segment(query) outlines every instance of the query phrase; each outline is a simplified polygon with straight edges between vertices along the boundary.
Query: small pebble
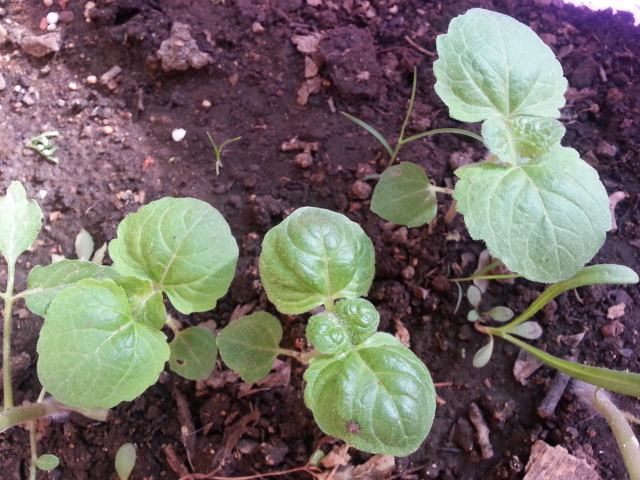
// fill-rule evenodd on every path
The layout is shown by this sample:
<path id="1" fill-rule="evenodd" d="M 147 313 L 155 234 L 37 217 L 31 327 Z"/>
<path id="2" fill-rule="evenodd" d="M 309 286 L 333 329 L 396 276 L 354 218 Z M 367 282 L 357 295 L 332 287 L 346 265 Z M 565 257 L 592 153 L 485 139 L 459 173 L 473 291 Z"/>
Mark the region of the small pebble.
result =
<path id="1" fill-rule="evenodd" d="M 260 23 L 256 21 L 252 25 L 252 29 L 253 33 L 260 34 L 264 33 L 265 30 L 261 23 Z"/>
<path id="2" fill-rule="evenodd" d="M 91 85 L 96 84 L 98 80 L 96 76 L 94 75 L 89 75 L 86 79 L 86 83 Z"/>
<path id="3" fill-rule="evenodd" d="M 104 135 L 110 135 L 114 133 L 114 131 L 113 127 L 107 125 L 107 126 L 102 127 L 102 131 Z"/>
<path id="4" fill-rule="evenodd" d="M 51 7 L 53 4 L 53 0 L 43 0 L 43 3 L 45 7 Z"/>
<path id="5" fill-rule="evenodd" d="M 183 140 L 186 134 L 187 133 L 185 129 L 174 129 L 172 132 L 172 138 L 175 142 L 179 142 Z"/>
<path id="6" fill-rule="evenodd" d="M 78 90 L 78 84 L 75 82 L 71 82 L 68 84 L 68 88 L 73 91 L 74 91 Z"/>
<path id="7" fill-rule="evenodd" d="M 46 19 L 48 24 L 53 25 L 57 24 L 59 20 L 59 14 L 56 12 L 51 12 L 47 14 Z"/>
<path id="8" fill-rule="evenodd" d="M 205 100 L 202 101 L 202 107 L 206 109 L 207 109 L 211 108 L 212 104 L 210 101 L 205 99 Z"/>
<path id="9" fill-rule="evenodd" d="M 63 99 L 58 99 L 56 102 L 59 107 L 64 107 L 66 104 L 65 100 Z"/>

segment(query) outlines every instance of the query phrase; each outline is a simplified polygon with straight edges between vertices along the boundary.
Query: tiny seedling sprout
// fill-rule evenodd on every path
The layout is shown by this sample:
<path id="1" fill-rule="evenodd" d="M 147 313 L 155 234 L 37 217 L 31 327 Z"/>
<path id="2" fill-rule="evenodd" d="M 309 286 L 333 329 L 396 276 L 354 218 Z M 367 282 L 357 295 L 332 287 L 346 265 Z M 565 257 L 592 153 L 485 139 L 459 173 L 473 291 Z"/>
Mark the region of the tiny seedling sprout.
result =
<path id="1" fill-rule="evenodd" d="M 26 147 L 34 150 L 51 162 L 58 164 L 60 160 L 52 155 L 58 150 L 58 147 L 53 144 L 52 138 L 56 137 L 61 134 L 57 131 L 48 131 L 37 136 L 33 137 L 27 142 Z"/>
<path id="2" fill-rule="evenodd" d="M 223 165 L 221 159 L 223 149 L 226 145 L 239 140 L 243 137 L 238 137 L 228 140 L 224 142 L 218 147 L 209 132 L 206 133 L 214 149 L 216 161 L 215 168 L 216 166 L 216 175 L 219 175 L 219 170 Z"/>

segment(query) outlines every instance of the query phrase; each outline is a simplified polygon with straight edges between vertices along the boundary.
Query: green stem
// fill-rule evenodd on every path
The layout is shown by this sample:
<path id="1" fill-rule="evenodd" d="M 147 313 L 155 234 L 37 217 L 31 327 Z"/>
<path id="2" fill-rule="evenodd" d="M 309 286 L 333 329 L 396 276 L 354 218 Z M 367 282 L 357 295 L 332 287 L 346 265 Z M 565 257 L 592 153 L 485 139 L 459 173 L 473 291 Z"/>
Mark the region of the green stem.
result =
<path id="1" fill-rule="evenodd" d="M 65 405 L 51 398 L 39 403 L 18 406 L 0 412 L 0 433 L 14 426 L 58 413 L 68 411 L 74 411 L 94 420 L 101 421 L 106 421 L 108 413 L 108 409 L 96 408 L 78 408 Z"/>
<path id="2" fill-rule="evenodd" d="M 436 192 L 443 193 L 449 195 L 453 195 L 455 191 L 454 189 L 450 189 L 445 187 L 440 187 L 431 185 L 433 186 L 429 187 Z"/>
<path id="3" fill-rule="evenodd" d="M 406 143 L 403 139 L 405 130 L 408 124 L 412 111 L 414 104 L 417 87 L 417 69 L 414 68 L 414 72 L 412 88 L 410 100 L 408 109 L 403 123 L 401 129 L 400 135 L 392 154 L 389 162 L 386 168 L 391 167 L 396 159 L 400 149 L 403 144 Z"/>
<path id="4" fill-rule="evenodd" d="M 38 458 L 37 448 L 36 429 L 36 421 L 34 420 L 29 422 L 29 434 L 31 454 L 31 458 L 29 470 L 29 480 L 36 480 L 37 473 L 37 469 L 36 462 Z"/>
<path id="5" fill-rule="evenodd" d="M 7 280 L 7 287 L 4 299 L 5 304 L 4 315 L 3 346 L 3 376 L 4 398 L 4 410 L 14 408 L 11 372 L 11 341 L 12 319 L 12 312 L 14 300 L 13 295 L 15 271 L 15 261 L 8 263 Z"/>
<path id="6" fill-rule="evenodd" d="M 310 360 L 315 357 L 316 357 L 322 354 L 316 348 L 311 351 L 306 353 L 300 352 L 294 350 L 282 348 L 278 348 L 277 353 L 280 355 L 284 355 L 289 356 L 294 358 L 300 362 L 308 365 Z"/>
<path id="7" fill-rule="evenodd" d="M 640 445 L 631 427 L 623 414 L 610 399 L 606 392 L 599 388 L 593 390 L 592 403 L 596 408 L 606 419 L 613 433 L 625 463 L 629 476 L 630 480 L 640 480 Z"/>

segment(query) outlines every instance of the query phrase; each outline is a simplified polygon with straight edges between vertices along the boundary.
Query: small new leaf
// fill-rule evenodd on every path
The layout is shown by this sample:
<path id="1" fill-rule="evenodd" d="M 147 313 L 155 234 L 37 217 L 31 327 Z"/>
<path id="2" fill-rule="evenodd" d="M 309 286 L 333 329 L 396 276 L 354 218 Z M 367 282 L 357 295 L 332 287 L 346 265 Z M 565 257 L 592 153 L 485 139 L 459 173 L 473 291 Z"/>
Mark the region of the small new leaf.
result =
<path id="1" fill-rule="evenodd" d="M 157 290 L 164 290 L 175 308 L 185 314 L 209 310 L 215 307 L 217 299 L 225 294 L 233 277 L 238 256 L 238 248 L 227 223 L 218 211 L 205 202 L 190 198 L 164 198 L 144 206 L 137 212 L 126 217 L 118 227 L 118 237 L 111 242 L 109 248 L 116 270 L 123 274 L 151 280 Z"/>
<path id="2" fill-rule="evenodd" d="M 232 322 L 220 332 L 217 338 L 217 344 L 222 358 L 229 368 L 239 373 L 243 380 L 248 383 L 252 383 L 262 379 L 269 373 L 279 352 L 279 345 L 283 334 L 281 324 L 274 316 L 264 312 L 257 312 L 238 319 Z"/>
<path id="3" fill-rule="evenodd" d="M 435 390 L 429 373 L 424 365 L 414 354 L 391 335 L 384 333 L 376 333 L 364 343 L 347 352 L 336 355 L 322 355 L 311 360 L 311 365 L 304 376 L 307 383 L 305 390 L 305 402 L 312 411 L 319 426 L 325 433 L 344 440 L 351 446 L 370 453 L 405 456 L 417 450 L 430 430 L 435 411 Z"/>
<path id="4" fill-rule="evenodd" d="M 6 258 L 8 263 L 12 264 L 16 261 L 17 257 L 29 248 L 35 240 L 41 227 L 42 212 L 38 204 L 33 200 L 27 200 L 25 188 L 18 182 L 12 182 L 8 188 L 5 197 L 0 198 L 0 228 L 1 232 L 0 239 L 0 252 Z"/>
<path id="5" fill-rule="evenodd" d="M 128 480 L 135 466 L 137 454 L 136 453 L 136 449 L 134 445 L 130 443 L 126 443 L 121 445 L 116 454 L 115 461 L 115 468 L 120 480 Z"/>
<path id="6" fill-rule="evenodd" d="M 169 346 L 171 351 L 169 363 L 171 369 L 183 377 L 190 380 L 204 380 L 208 378 L 214 370 L 218 351 L 215 336 L 211 331 L 203 327 L 191 327 L 179 332 Z"/>
<path id="7" fill-rule="evenodd" d="M 133 318 L 125 290 L 109 279 L 100 281 L 86 279 L 60 292 L 50 304 L 38 342 L 38 375 L 43 387 L 59 401 L 73 407 L 86 408 L 96 407 L 111 408 L 123 401 L 133 400 L 157 380 L 169 356 L 169 349 L 164 334 L 156 329 L 138 322 Z"/>
<path id="8" fill-rule="evenodd" d="M 36 459 L 35 462 L 37 468 L 44 471 L 54 470 L 59 464 L 59 459 L 56 455 L 48 454 L 43 454 Z"/>
<path id="9" fill-rule="evenodd" d="M 350 336 L 353 345 L 357 345 L 363 343 L 376 332 L 380 321 L 380 316 L 372 303 L 367 300 L 360 298 L 354 299 L 345 299 L 338 302 L 335 307 L 336 314 L 342 321 Z"/>
<path id="10" fill-rule="evenodd" d="M 371 210 L 385 220 L 401 225 L 405 225 L 409 227 L 417 227 L 429 222 L 436 216 L 437 210 L 436 194 L 424 170 L 415 164 L 407 162 L 390 167 L 381 174 L 380 179 L 374 190 L 371 206 Z"/>
<path id="11" fill-rule="evenodd" d="M 265 236 L 260 259 L 260 271 L 262 282 L 269 298 L 280 312 L 291 314 L 303 313 L 323 304 L 328 304 L 340 298 L 354 298 L 365 295 L 369 290 L 374 274 L 374 251 L 372 243 L 360 226 L 340 214 L 319 208 L 305 207 L 295 211 L 279 225 L 270 230 Z"/>
<path id="12" fill-rule="evenodd" d="M 492 335 L 490 335 L 488 344 L 478 350 L 474 356 L 473 361 L 473 366 L 477 368 L 481 368 L 488 364 L 491 358 L 494 344 L 494 340 Z"/>

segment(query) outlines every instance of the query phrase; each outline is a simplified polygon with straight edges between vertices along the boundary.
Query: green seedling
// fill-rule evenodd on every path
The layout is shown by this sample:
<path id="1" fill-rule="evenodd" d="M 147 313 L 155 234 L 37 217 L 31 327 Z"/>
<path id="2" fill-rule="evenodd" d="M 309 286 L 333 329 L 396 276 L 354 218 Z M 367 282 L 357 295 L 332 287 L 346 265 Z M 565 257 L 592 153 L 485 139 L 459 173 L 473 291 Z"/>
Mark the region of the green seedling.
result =
<path id="1" fill-rule="evenodd" d="M 485 241 L 493 257 L 500 259 L 509 269 L 528 279 L 548 283 L 562 281 L 575 275 L 599 250 L 611 225 L 607 193 L 595 170 L 580 158 L 577 152 L 560 144 L 565 128 L 558 120 L 567 84 L 560 64 L 549 47 L 528 27 L 505 15 L 481 9 L 472 9 L 451 21 L 448 33 L 437 37 L 438 60 L 433 65 L 436 78 L 435 90 L 449 109 L 452 118 L 466 122 L 482 122 L 481 136 L 458 129 L 439 129 L 404 138 L 416 93 L 416 79 L 400 137 L 394 149 L 374 128 L 348 115 L 353 120 L 373 134 L 391 155 L 389 166 L 382 174 L 373 194 L 371 209 L 388 221 L 413 227 L 429 222 L 436 214 L 436 192 L 452 193 L 472 238 Z M 393 165 L 401 146 L 411 141 L 445 131 L 465 134 L 482 142 L 490 152 L 485 161 L 459 168 L 454 173 L 459 179 L 453 191 L 431 185 L 427 176 L 419 166 L 409 163 Z"/>
<path id="2" fill-rule="evenodd" d="M 299 314 L 314 310 L 306 328 L 307 339 L 316 347 L 306 355 L 280 348 L 282 329 L 278 320 L 267 312 L 258 312 L 234 321 L 218 335 L 217 342 L 223 361 L 249 382 L 257 381 L 268 374 L 277 355 L 290 355 L 310 364 L 303 378 L 307 383 L 303 397 L 319 426 L 325 433 L 344 440 L 350 445 L 366 452 L 403 456 L 410 454 L 419 447 L 430 430 L 435 411 L 435 390 L 428 371 L 422 362 L 393 336 L 376 331 L 380 318 L 374 306 L 362 297 L 368 292 L 374 275 L 374 249 L 371 241 L 359 226 L 340 214 L 321 209 L 308 207 L 297 210 L 265 236 L 260 261 L 261 279 L 268 296 L 282 314 Z"/>
<path id="3" fill-rule="evenodd" d="M 104 421 L 107 409 L 135 398 L 156 382 L 166 362 L 179 374 L 191 379 L 207 378 L 213 370 L 217 349 L 214 334 L 198 326 L 179 331 L 170 323 L 176 337 L 170 342 L 161 329 L 168 321 L 163 296 L 166 295 L 176 309 L 185 314 L 209 310 L 215 307 L 217 299 L 225 294 L 234 275 L 238 254 L 238 248 L 227 223 L 218 211 L 201 200 L 165 198 L 149 204 L 124 219 L 118 227 L 118 237 L 109 244 L 113 266 L 104 266 L 82 260 L 64 260 L 45 267 L 35 266 L 29 273 L 27 290 L 14 294 L 15 269 L 18 257 L 33 244 L 40 230 L 42 213 L 36 201 L 27 200 L 24 186 L 14 181 L 0 201 L 0 252 L 7 261 L 7 289 L 0 296 L 4 302 L 3 361 L 4 403 L 0 418 L 0 432 L 22 422 L 31 422 L 34 436 L 36 419 L 71 410 Z M 32 312 L 46 318 L 38 340 L 38 377 L 44 388 L 38 403 L 14 407 L 11 374 L 11 331 L 13 306 L 22 298 Z M 35 469 L 52 466 L 51 457 L 37 457 L 33 440 L 31 478 L 35 478 Z M 55 399 L 45 398 L 45 390 Z"/>
<path id="4" fill-rule="evenodd" d="M 219 170 L 223 165 L 221 159 L 223 148 L 228 144 L 239 140 L 243 137 L 238 137 L 228 140 L 224 142 L 218 147 L 211 135 L 207 131 L 207 135 L 214 149 L 215 156 L 216 160 L 215 169 L 216 167 L 216 175 L 219 175 Z"/>
<path id="5" fill-rule="evenodd" d="M 33 137 L 27 142 L 26 147 L 33 149 L 48 160 L 56 164 L 59 164 L 59 159 L 53 156 L 58 149 L 58 147 L 53 144 L 52 138 L 56 137 L 61 134 L 57 131 L 47 131 L 38 136 Z"/>
<path id="6" fill-rule="evenodd" d="M 120 480 L 128 480 L 136 464 L 136 449 L 134 445 L 130 443 L 126 443 L 121 445 L 116 454 L 115 461 L 115 469 Z"/>
<path id="7" fill-rule="evenodd" d="M 479 288 L 472 284 L 467 291 L 467 298 L 473 309 L 469 311 L 467 318 L 469 321 L 474 322 L 478 321 L 483 317 L 488 317 L 498 322 L 506 322 L 512 319 L 514 315 L 513 311 L 507 307 L 499 306 L 494 307 L 487 311 L 480 311 L 479 307 L 482 300 L 482 294 Z"/>

